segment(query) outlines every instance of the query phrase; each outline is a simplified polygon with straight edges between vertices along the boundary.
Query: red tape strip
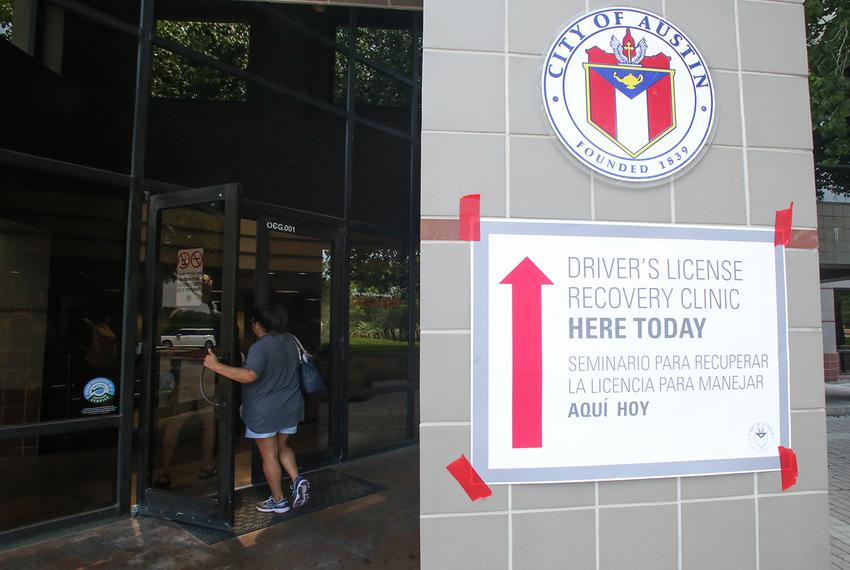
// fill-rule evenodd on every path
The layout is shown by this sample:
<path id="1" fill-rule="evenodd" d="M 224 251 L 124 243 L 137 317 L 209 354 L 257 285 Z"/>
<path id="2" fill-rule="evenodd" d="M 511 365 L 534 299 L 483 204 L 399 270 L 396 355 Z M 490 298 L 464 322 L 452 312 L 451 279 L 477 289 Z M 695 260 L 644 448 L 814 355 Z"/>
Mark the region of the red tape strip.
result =
<path id="1" fill-rule="evenodd" d="M 798 469 L 796 453 L 792 449 L 778 446 L 780 462 L 782 490 L 786 491 L 796 484 L 798 476 Z"/>
<path id="2" fill-rule="evenodd" d="M 446 468 L 458 482 L 473 502 L 474 501 L 485 498 L 492 495 L 492 491 L 488 485 L 482 480 L 464 455 L 461 455 L 458 459 L 449 464 Z"/>
<path id="3" fill-rule="evenodd" d="M 792 201 L 788 209 L 780 210 L 776 210 L 775 221 L 775 232 L 774 245 L 776 246 L 780 245 L 787 246 L 791 239 L 792 233 L 791 229 L 792 225 L 793 201 Z"/>
<path id="4" fill-rule="evenodd" d="M 480 194 L 471 194 L 460 197 L 460 206 L 459 210 L 460 214 L 459 235 L 459 239 L 465 241 L 480 241 Z"/>

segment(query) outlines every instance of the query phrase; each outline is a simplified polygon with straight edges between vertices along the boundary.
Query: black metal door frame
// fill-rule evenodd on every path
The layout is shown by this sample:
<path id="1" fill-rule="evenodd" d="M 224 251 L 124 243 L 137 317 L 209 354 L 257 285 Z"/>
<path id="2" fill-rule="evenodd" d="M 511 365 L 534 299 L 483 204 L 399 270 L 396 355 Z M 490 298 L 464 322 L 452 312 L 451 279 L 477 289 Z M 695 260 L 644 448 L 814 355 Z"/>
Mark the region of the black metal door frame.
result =
<path id="1" fill-rule="evenodd" d="M 134 512 L 216 528 L 232 529 L 234 512 L 234 450 L 232 429 L 235 417 L 234 402 L 235 384 L 225 380 L 219 382 L 219 387 L 228 387 L 215 391 L 219 406 L 217 426 L 218 444 L 218 489 L 215 497 L 190 497 L 178 495 L 152 488 L 151 439 L 153 435 L 152 355 L 157 345 L 153 324 L 156 320 L 154 313 L 161 297 L 161 286 L 157 286 L 157 267 L 159 263 L 159 212 L 166 209 L 224 201 L 224 217 L 221 301 L 221 346 L 225 355 L 237 354 L 236 338 L 234 334 L 240 218 L 239 184 L 228 184 L 219 186 L 154 195 L 150 201 L 148 215 L 148 228 L 144 283 L 148 293 L 145 305 L 143 334 L 144 342 L 143 358 L 144 374 L 139 434 L 140 462 L 138 489 L 138 503 L 134 508 Z"/>
<path id="2" fill-rule="evenodd" d="M 343 455 L 343 444 L 346 440 L 344 406 L 344 383 L 342 379 L 344 360 L 343 354 L 347 344 L 343 329 L 343 316 L 347 306 L 345 271 L 345 253 L 343 241 L 345 224 L 343 220 L 331 217 L 319 216 L 297 210 L 243 201 L 243 217 L 257 217 L 257 249 L 255 303 L 268 303 L 269 236 L 271 231 L 291 231 L 293 235 L 327 240 L 332 246 L 331 260 L 330 341 L 331 348 L 330 377 L 326 379 L 329 392 L 328 401 L 329 408 L 330 456 L 316 464 L 298 465 L 308 470 L 341 462 Z M 252 484 L 264 484 L 261 460 L 256 448 L 252 446 L 251 477 Z"/>

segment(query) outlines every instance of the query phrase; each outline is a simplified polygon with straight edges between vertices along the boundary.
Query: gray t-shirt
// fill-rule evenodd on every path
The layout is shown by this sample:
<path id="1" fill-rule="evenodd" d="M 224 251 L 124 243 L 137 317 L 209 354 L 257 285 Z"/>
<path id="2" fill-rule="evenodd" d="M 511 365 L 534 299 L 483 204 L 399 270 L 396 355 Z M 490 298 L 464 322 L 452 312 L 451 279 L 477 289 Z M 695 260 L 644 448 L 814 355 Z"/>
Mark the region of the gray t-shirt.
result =
<path id="1" fill-rule="evenodd" d="M 257 374 L 258 378 L 254 382 L 242 385 L 243 421 L 254 433 L 268 433 L 275 432 L 283 428 L 293 426 L 304 419 L 304 400 L 300 389 L 298 351 L 294 338 L 288 334 L 274 335 L 268 334 L 257 340 L 250 348 L 244 366 Z"/>

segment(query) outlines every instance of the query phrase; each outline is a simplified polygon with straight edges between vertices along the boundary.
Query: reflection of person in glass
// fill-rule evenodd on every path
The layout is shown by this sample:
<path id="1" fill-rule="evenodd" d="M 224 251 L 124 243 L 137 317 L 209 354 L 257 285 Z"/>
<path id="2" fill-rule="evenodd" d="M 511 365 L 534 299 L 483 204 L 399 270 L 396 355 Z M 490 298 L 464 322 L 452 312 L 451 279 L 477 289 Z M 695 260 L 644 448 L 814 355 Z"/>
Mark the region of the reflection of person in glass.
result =
<path id="1" fill-rule="evenodd" d="M 160 472 L 153 482 L 155 488 L 169 488 L 172 484 L 171 472 L 174 458 L 185 425 L 188 420 L 195 418 L 201 420 L 201 454 L 197 477 L 201 482 L 218 476 L 214 458 L 216 438 L 214 407 L 203 403 L 197 384 L 189 380 L 197 377 L 196 369 L 201 370 L 197 352 L 192 354 L 192 344 L 172 350 L 171 345 L 160 349 L 172 353 L 168 371 L 160 374 L 160 391 L 168 393 L 168 401 L 161 421 L 165 426 L 162 436 L 162 462 Z M 168 316 L 167 330 L 180 331 L 181 325 L 189 328 L 212 329 L 216 346 L 220 343 L 220 314 L 212 298 L 213 279 L 210 275 L 202 274 L 202 288 L 195 304 L 174 308 Z M 194 444 L 196 435 L 193 431 L 185 438 Z"/>
<path id="2" fill-rule="evenodd" d="M 264 306 L 254 308 L 251 321 L 252 331 L 257 340 L 250 348 L 243 367 L 234 367 L 220 363 L 210 349 L 203 364 L 215 373 L 242 384 L 243 419 L 246 425 L 246 437 L 255 440 L 263 461 L 263 470 L 272 494 L 267 500 L 257 503 L 256 508 L 261 512 L 283 513 L 290 509 L 289 503 L 283 493 L 281 482 L 281 464 L 292 480 L 292 503 L 295 508 L 303 505 L 309 497 L 309 482 L 299 475 L 294 452 L 288 444 L 289 437 L 297 432 L 297 424 L 304 419 L 304 402 L 300 388 L 298 350 L 294 336 L 284 333 L 287 317 L 285 310 L 278 305 Z"/>
<path id="3" fill-rule="evenodd" d="M 158 488 L 167 488 L 171 486 L 171 468 L 174 457 L 184 425 L 192 415 L 196 415 L 200 418 L 202 426 L 201 448 L 202 452 L 197 478 L 202 481 L 216 477 L 218 473 L 214 461 L 215 440 L 216 436 L 215 427 L 215 415 L 212 406 L 203 406 L 196 400 L 189 403 L 190 411 L 173 413 L 168 419 L 163 435 L 162 450 L 162 463 L 160 475 L 154 480 L 153 487 Z M 182 359 L 172 359 L 170 363 L 170 369 L 166 376 L 160 379 L 161 384 L 169 383 L 170 391 L 168 397 L 168 405 L 170 410 L 180 410 L 180 381 L 184 371 L 182 369 L 183 363 Z"/>

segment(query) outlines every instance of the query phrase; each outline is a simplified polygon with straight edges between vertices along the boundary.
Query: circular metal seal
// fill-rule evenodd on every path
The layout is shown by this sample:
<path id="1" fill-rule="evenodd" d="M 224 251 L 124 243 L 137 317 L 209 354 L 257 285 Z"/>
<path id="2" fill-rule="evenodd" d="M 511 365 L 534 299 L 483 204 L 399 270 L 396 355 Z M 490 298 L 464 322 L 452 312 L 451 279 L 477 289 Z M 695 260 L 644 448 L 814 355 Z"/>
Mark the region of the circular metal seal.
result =
<path id="1" fill-rule="evenodd" d="M 658 184 L 682 172 L 697 161 L 713 135 L 715 116 L 715 94 L 707 64 L 695 45 L 684 33 L 658 15 L 634 8 L 614 7 L 597 10 L 579 17 L 564 27 L 547 52 L 542 71 L 542 95 L 547 118 L 556 136 L 571 154 L 592 171 L 621 182 L 649 185 Z"/>

